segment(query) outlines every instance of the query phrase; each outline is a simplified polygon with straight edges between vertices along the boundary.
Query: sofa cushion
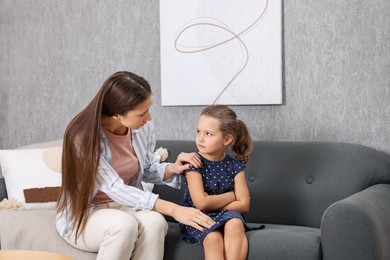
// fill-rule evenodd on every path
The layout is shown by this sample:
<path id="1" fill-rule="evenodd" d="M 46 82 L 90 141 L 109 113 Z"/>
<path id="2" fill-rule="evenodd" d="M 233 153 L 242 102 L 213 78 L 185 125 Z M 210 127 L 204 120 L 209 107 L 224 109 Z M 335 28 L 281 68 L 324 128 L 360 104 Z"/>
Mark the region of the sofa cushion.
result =
<path id="1" fill-rule="evenodd" d="M 61 157 L 61 147 L 50 147 L 52 148 L 40 149 L 10 150 L 0 150 L 0 162 L 9 199 L 15 199 L 23 204 L 26 209 L 54 208 L 59 192 L 59 187 L 61 184 L 61 176 L 59 168 Z"/>
<path id="2" fill-rule="evenodd" d="M 278 225 L 274 225 L 266 224 L 264 229 L 246 232 L 249 244 L 249 252 L 248 259 L 259 259 L 278 260 L 282 259 L 297 260 L 321 259 L 320 229 L 314 228 L 309 228 L 296 226 Z M 204 259 L 203 247 L 199 243 L 191 244 L 185 242 L 181 239 L 182 235 L 178 223 L 169 222 L 169 228 L 165 243 L 165 252 L 164 259 L 168 260 L 173 259 Z M 252 224 L 250 226 L 258 226 L 259 224 Z"/>
<path id="3" fill-rule="evenodd" d="M 55 210 L 38 210 L 18 211 L 0 210 L 0 232 L 1 236 L 0 238 L 1 250 L 33 250 L 54 252 L 73 257 L 76 259 L 89 260 L 96 259 L 96 253 L 85 252 L 72 247 L 58 234 L 55 228 Z"/>
<path id="4" fill-rule="evenodd" d="M 58 139 L 56 140 L 47 142 L 39 143 L 32 144 L 24 146 L 17 148 L 17 150 L 34 149 L 40 149 L 54 147 L 58 147 L 62 146 L 62 139 Z M 8 198 L 4 179 L 2 174 L 2 170 L 0 165 L 0 200 L 1 202 L 4 198 Z M 58 163 L 53 164 L 58 168 Z"/>
<path id="5" fill-rule="evenodd" d="M 265 224 L 265 229 L 247 232 L 247 235 L 249 243 L 249 252 L 248 259 L 262 259 L 277 260 L 281 259 L 298 260 L 321 259 L 321 246 L 320 229 L 297 226 Z"/>

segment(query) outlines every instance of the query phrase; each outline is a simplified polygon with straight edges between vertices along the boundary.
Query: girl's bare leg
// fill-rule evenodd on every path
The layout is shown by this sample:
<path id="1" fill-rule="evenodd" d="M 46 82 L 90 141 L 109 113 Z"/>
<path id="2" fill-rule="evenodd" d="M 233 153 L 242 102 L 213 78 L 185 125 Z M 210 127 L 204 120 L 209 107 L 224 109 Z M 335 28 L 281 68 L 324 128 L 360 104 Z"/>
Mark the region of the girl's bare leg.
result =
<path id="1" fill-rule="evenodd" d="M 205 260 L 224 260 L 224 239 L 222 234 L 221 231 L 215 231 L 213 232 L 212 232 L 206 236 L 203 242 L 204 251 L 205 255 Z"/>
<path id="2" fill-rule="evenodd" d="M 224 227 L 224 243 L 225 255 L 227 260 L 231 259 L 234 260 L 245 260 L 247 256 L 248 252 L 248 241 L 245 232 L 245 228 L 243 222 L 239 219 L 232 219 L 227 221 Z"/>

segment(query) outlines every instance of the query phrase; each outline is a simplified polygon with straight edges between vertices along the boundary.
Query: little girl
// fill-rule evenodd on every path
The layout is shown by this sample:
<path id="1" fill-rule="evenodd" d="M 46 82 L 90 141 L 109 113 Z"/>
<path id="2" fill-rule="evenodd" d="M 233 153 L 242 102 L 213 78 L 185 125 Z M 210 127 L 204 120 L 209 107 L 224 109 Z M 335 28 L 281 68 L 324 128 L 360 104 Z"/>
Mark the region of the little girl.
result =
<path id="1" fill-rule="evenodd" d="M 186 242 L 193 243 L 198 242 L 204 246 L 205 259 L 246 259 L 248 251 L 248 243 L 245 233 L 247 229 L 245 214 L 249 212 L 250 198 L 244 171 L 246 163 L 252 150 L 252 141 L 245 123 L 238 119 L 234 111 L 224 105 L 210 105 L 203 110 L 198 120 L 196 143 L 203 164 L 203 168 L 191 168 L 185 172 L 186 182 L 186 189 L 182 201 L 182 205 L 195 207 L 211 217 L 217 223 L 203 232 L 187 225 L 180 224 Z M 230 157 L 227 153 L 228 147 L 235 154 L 235 158 Z"/>

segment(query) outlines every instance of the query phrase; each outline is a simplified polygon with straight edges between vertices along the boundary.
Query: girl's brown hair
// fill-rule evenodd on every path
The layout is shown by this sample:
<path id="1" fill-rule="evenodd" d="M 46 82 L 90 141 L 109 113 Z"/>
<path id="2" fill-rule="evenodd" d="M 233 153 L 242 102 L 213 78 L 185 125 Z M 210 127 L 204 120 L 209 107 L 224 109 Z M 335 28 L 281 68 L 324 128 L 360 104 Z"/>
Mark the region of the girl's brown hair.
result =
<path id="1" fill-rule="evenodd" d="M 85 109 L 72 119 L 66 130 L 64 135 L 62 155 L 62 183 L 60 196 L 57 203 L 57 212 L 67 211 L 74 228 L 76 228 L 76 239 L 83 230 L 88 219 L 89 215 L 89 207 L 96 185 L 96 181 L 97 171 L 100 159 L 101 148 L 100 141 L 102 116 L 123 115 L 147 99 L 151 94 L 151 89 L 149 83 L 141 77 L 133 73 L 124 71 L 120 71 L 110 76 L 103 84 L 99 91 Z"/>
<path id="2" fill-rule="evenodd" d="M 234 111 L 227 106 L 223 105 L 211 105 L 202 110 L 201 115 L 211 117 L 217 119 L 220 123 L 220 129 L 224 136 L 231 134 L 233 138 L 233 141 L 231 145 L 231 150 L 236 154 L 235 158 L 242 161 L 246 164 L 249 160 L 249 157 L 253 150 L 253 145 L 251 137 L 248 129 L 245 123 L 239 119 Z"/>

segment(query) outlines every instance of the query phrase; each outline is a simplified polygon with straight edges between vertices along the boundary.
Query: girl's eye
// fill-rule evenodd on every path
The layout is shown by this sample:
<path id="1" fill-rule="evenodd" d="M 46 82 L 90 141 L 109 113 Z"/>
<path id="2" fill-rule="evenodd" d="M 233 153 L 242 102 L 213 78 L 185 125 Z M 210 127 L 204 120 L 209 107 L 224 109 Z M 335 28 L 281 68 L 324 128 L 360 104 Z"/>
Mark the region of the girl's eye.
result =
<path id="1" fill-rule="evenodd" d="M 207 133 L 208 136 L 212 136 L 212 133 L 208 132 Z"/>
<path id="2" fill-rule="evenodd" d="M 196 130 L 196 133 L 199 134 L 201 132 L 198 130 Z"/>

